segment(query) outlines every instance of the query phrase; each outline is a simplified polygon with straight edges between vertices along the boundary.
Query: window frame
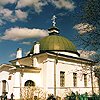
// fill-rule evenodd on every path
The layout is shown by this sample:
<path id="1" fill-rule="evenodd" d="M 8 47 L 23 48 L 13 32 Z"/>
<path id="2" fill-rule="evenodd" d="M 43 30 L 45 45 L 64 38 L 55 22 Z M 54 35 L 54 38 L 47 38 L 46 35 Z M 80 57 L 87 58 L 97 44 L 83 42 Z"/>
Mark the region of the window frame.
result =
<path id="1" fill-rule="evenodd" d="M 65 85 L 65 71 L 60 71 L 60 87 L 64 87 Z"/>
<path id="2" fill-rule="evenodd" d="M 74 72 L 73 75 L 73 86 L 76 87 L 77 87 L 77 73 Z"/>
<path id="3" fill-rule="evenodd" d="M 31 80 L 27 80 L 24 84 L 24 86 L 35 86 L 35 82 Z"/>
<path id="4" fill-rule="evenodd" d="M 87 74 L 83 74 L 84 78 L 84 87 L 87 87 Z"/>
<path id="5" fill-rule="evenodd" d="M 6 80 L 2 80 L 2 92 L 3 94 L 7 93 L 7 81 Z"/>

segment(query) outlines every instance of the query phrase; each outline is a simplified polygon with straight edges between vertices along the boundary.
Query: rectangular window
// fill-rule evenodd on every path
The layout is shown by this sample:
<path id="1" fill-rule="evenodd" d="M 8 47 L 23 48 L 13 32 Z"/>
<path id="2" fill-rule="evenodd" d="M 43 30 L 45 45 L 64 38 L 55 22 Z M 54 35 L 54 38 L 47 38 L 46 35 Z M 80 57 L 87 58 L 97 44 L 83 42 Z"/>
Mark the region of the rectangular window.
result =
<path id="1" fill-rule="evenodd" d="M 84 86 L 87 87 L 87 74 L 84 74 Z"/>
<path id="2" fill-rule="evenodd" d="M 75 88 L 77 85 L 77 73 L 73 73 L 73 84 Z"/>
<path id="3" fill-rule="evenodd" d="M 6 80 L 2 80 L 2 93 L 5 93 L 6 91 Z"/>
<path id="4" fill-rule="evenodd" d="M 61 71 L 60 72 L 60 85 L 61 87 L 65 86 L 65 72 Z"/>

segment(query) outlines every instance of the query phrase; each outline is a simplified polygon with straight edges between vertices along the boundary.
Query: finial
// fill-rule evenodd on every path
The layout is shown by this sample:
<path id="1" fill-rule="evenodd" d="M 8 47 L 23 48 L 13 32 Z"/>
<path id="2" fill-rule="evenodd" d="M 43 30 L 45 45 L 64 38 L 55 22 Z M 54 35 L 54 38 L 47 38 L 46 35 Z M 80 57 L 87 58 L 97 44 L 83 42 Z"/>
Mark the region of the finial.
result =
<path id="1" fill-rule="evenodd" d="M 54 14 L 51 20 L 54 20 L 52 21 L 54 28 L 56 24 L 56 18 L 57 18 Z"/>

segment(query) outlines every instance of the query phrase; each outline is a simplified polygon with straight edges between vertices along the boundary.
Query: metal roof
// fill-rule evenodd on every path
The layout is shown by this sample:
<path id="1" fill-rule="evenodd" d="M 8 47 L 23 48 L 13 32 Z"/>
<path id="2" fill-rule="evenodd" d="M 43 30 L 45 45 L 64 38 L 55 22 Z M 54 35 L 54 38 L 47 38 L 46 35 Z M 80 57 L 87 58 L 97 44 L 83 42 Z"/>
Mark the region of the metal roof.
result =
<path id="1" fill-rule="evenodd" d="M 39 41 L 40 45 L 40 49 L 41 51 L 44 50 L 42 51 L 47 50 L 59 50 L 62 51 L 60 50 L 65 51 L 70 51 L 77 52 L 77 50 L 75 46 L 71 41 L 66 38 L 62 36 L 56 35 L 49 35 L 51 36 L 47 36 L 42 39 Z"/>

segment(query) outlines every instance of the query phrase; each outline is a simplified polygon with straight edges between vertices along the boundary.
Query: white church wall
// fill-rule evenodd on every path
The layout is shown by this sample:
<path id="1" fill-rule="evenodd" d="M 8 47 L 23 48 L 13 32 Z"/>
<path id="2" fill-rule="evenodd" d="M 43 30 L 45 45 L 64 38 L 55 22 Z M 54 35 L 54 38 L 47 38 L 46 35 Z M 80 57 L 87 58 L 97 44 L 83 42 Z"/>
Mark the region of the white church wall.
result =
<path id="1" fill-rule="evenodd" d="M 9 80 L 9 74 L 10 76 L 9 72 L 3 71 L 0 73 L 0 95 L 2 95 L 2 81 L 5 80 L 6 80 L 6 87 L 7 97 L 10 98 L 10 96 L 13 90 L 13 83 L 14 83 L 13 79 L 13 75 L 11 75 L 11 80 Z"/>
<path id="2" fill-rule="evenodd" d="M 47 88 L 46 90 L 47 84 L 47 63 L 45 59 L 43 62 L 43 63 L 40 64 L 41 72 L 40 70 L 41 83 L 40 87 L 44 88 L 46 92 Z"/>
<path id="3" fill-rule="evenodd" d="M 90 70 L 86 71 L 87 72 L 82 71 L 82 69 L 81 64 L 77 63 L 69 62 L 58 60 L 58 62 L 56 66 L 56 83 L 57 91 L 57 95 L 61 95 L 60 96 L 64 95 L 64 92 L 69 89 L 70 90 L 74 92 L 79 91 L 77 92 L 83 93 L 87 91 L 87 92 L 91 92 L 91 81 Z M 46 84 L 48 91 L 48 93 L 53 94 L 54 92 L 54 88 L 53 90 L 54 84 L 54 59 L 52 59 L 48 58 L 46 63 L 47 63 L 45 67 L 46 72 L 43 73 L 45 73 L 46 81 L 45 79 L 47 86 Z M 65 85 L 64 87 L 60 87 L 60 71 L 64 71 L 65 73 Z M 77 85 L 75 88 L 73 85 L 73 72 L 77 73 Z M 83 74 L 87 74 L 87 87 L 84 86 L 84 79 Z"/>
<path id="4" fill-rule="evenodd" d="M 13 90 L 14 98 L 19 99 L 20 97 L 20 72 L 16 72 L 14 75 L 14 79 Z"/>
<path id="5" fill-rule="evenodd" d="M 41 82 L 40 75 L 39 73 L 23 73 L 23 76 L 21 77 L 20 74 L 18 71 L 16 74 L 15 72 L 14 83 L 14 87 L 13 92 L 14 94 L 16 99 L 19 99 L 20 97 L 20 82 L 21 84 L 21 88 L 23 88 L 26 81 L 31 80 L 34 82 L 35 82 L 35 86 L 38 87 L 40 87 Z M 21 78 L 21 80 L 19 79 Z"/>
<path id="6" fill-rule="evenodd" d="M 77 66 L 76 67 L 73 63 L 69 62 L 62 61 L 58 61 L 57 68 L 57 85 L 58 89 L 57 87 L 58 93 L 58 95 L 63 96 L 65 92 L 68 88 L 71 88 L 69 89 L 73 91 L 73 71 L 74 73 Z M 65 86 L 63 87 L 60 86 L 60 71 L 66 72 L 65 73 Z"/>
<path id="7" fill-rule="evenodd" d="M 33 80 L 31 81 L 35 82 L 35 86 L 38 87 L 40 86 L 41 82 L 40 73 L 24 73 L 22 79 L 22 87 L 24 87 L 25 82 L 29 80 Z"/>
<path id="8" fill-rule="evenodd" d="M 7 83 L 6 86 L 7 84 L 6 88 L 6 92 L 10 91 L 9 90 L 8 83 L 8 77 L 9 73 L 5 71 L 2 71 L 0 74 L 0 95 L 2 95 L 2 81 L 5 80 L 7 81 Z"/>
<path id="9" fill-rule="evenodd" d="M 9 81 L 8 79 L 9 89 L 8 94 L 8 98 L 11 98 L 11 94 L 12 94 L 14 90 L 13 89 L 14 79 L 14 75 L 13 74 L 9 74 L 11 75 L 11 79 Z M 8 75 L 8 77 L 9 77 L 9 76 Z"/>
<path id="10" fill-rule="evenodd" d="M 73 62 L 69 60 L 64 61 L 66 60 L 64 59 L 59 57 L 58 60 L 57 64 L 56 65 L 56 90 L 57 96 L 63 97 L 64 96 L 66 91 L 68 92 L 72 91 L 74 92 L 78 91 L 80 93 L 88 92 L 90 93 L 92 91 L 91 86 L 91 75 L 90 70 L 86 71 L 85 72 L 82 68 L 83 65 L 84 67 L 84 64 Z M 47 56 L 40 55 L 42 56 L 36 58 L 38 58 L 38 62 L 37 60 L 39 66 L 37 67 L 40 68 L 41 68 L 40 73 L 24 73 L 22 78 L 21 76 L 21 79 L 22 87 L 24 87 L 24 85 L 27 80 L 31 80 L 35 82 L 36 87 L 38 87 L 43 88 L 46 93 L 49 94 L 54 94 L 54 60 L 56 60 L 52 57 L 53 58 L 47 58 Z M 1 87 L 2 89 L 1 81 L 5 79 L 5 81 L 6 79 L 9 85 L 9 89 L 8 92 L 9 92 L 7 96 L 8 96 L 9 99 L 12 92 L 14 93 L 14 98 L 18 99 L 19 97 L 20 99 L 20 72 L 15 72 L 17 73 L 12 74 L 12 76 L 11 80 L 8 80 L 9 73 L 4 71 L 0 73 L 0 94 L 2 94 Z M 61 87 L 60 84 L 60 71 L 66 72 L 65 73 L 65 86 Z M 75 88 L 73 85 L 73 72 L 77 73 L 77 85 Z M 84 86 L 84 79 L 83 74 L 87 74 L 87 87 Z M 93 83 L 94 88 L 95 87 L 97 86 L 95 77 L 92 78 L 95 79 L 95 83 Z M 50 55 L 49 57 L 51 57 Z M 95 91 L 97 91 L 96 89 Z"/>
<path id="11" fill-rule="evenodd" d="M 54 86 L 54 59 L 49 59 L 48 57 L 47 62 L 47 86 L 48 92 L 47 90 L 48 94 L 54 94 L 54 88 L 53 90 Z"/>

